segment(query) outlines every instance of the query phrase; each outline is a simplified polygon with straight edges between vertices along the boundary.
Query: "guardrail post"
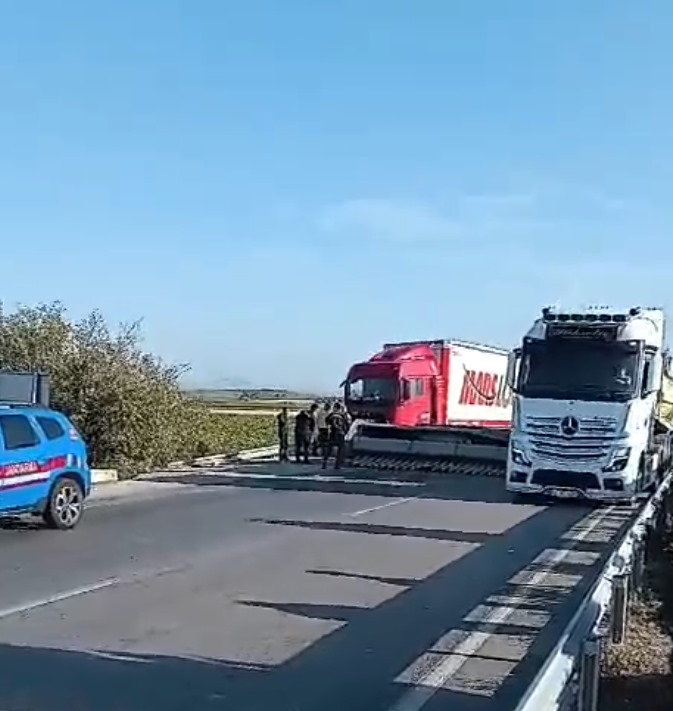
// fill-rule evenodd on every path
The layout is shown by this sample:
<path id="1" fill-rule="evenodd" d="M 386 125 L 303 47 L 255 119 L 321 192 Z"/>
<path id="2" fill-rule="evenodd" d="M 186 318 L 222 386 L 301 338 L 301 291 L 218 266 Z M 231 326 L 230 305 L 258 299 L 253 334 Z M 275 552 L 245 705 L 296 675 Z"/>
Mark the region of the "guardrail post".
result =
<path id="1" fill-rule="evenodd" d="M 644 577 L 645 561 L 645 545 L 643 539 L 638 539 L 634 542 L 631 575 L 632 588 L 635 596 L 640 597 Z"/>
<path id="2" fill-rule="evenodd" d="M 660 504 L 662 511 L 662 519 L 661 524 L 664 528 L 664 530 L 669 530 L 673 522 L 673 500 L 670 489 L 663 493 Z"/>
<path id="3" fill-rule="evenodd" d="M 584 643 L 582 649 L 580 663 L 579 686 L 578 711 L 597 711 L 598 707 L 599 686 L 600 676 L 601 646 L 601 638 L 593 633 Z"/>
<path id="4" fill-rule="evenodd" d="M 622 644 L 625 638 L 628 615 L 628 574 L 621 574 L 615 576 L 612 581 L 611 630 L 611 642 L 618 645 Z"/>
<path id="5" fill-rule="evenodd" d="M 663 520 L 662 523 L 665 529 L 668 529 L 670 525 L 671 513 L 671 505 L 670 498 L 667 492 L 663 494 L 661 501 L 662 516 Z"/>

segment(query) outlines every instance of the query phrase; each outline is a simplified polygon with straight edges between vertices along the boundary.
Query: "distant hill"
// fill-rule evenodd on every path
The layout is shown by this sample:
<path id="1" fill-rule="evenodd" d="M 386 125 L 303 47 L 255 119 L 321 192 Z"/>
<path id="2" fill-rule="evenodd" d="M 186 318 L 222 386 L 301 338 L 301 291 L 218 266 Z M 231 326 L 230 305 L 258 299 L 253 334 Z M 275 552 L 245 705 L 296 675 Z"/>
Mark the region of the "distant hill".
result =
<path id="1" fill-rule="evenodd" d="M 230 401 L 234 402 L 262 400 L 262 401 L 277 400 L 310 400 L 319 399 L 323 397 L 333 397 L 335 395 L 301 392 L 283 389 L 267 388 L 234 388 L 200 389 L 186 389 L 190 394 L 203 400 L 211 402 L 221 402 Z"/>

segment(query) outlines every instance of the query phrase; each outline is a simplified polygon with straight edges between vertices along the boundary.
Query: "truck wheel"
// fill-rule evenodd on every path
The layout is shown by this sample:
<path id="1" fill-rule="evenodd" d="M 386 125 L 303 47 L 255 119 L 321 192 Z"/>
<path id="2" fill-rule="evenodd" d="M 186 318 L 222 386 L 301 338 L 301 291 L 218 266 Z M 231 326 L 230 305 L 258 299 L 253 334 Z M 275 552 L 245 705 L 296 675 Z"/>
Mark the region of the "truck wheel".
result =
<path id="1" fill-rule="evenodd" d="M 48 502 L 43 516 L 46 524 L 50 528 L 61 530 L 69 530 L 74 528 L 80 520 L 83 512 L 84 494 L 81 486 L 76 479 L 69 477 L 62 477 L 56 481 L 50 493 Z"/>

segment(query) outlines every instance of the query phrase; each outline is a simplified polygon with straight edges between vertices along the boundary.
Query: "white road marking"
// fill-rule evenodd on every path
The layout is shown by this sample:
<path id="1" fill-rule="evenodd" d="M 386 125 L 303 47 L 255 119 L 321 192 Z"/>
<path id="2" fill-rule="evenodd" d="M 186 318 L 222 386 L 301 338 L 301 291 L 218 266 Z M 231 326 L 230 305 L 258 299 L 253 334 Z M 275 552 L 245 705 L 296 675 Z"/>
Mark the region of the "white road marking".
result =
<path id="1" fill-rule="evenodd" d="M 477 653 L 493 636 L 492 632 L 475 631 L 471 633 L 461 642 L 449 651 L 450 656 L 445 657 L 432 669 L 415 682 L 415 686 L 407 691 L 388 711 L 420 711 L 449 680 L 455 675 L 471 656 Z M 504 624 L 517 608 L 511 605 L 492 608 L 492 612 L 481 617 L 482 624 L 495 625 Z M 598 515 L 590 525 L 576 533 L 571 540 L 578 542 L 585 540 L 608 516 L 615 507 L 611 507 Z M 557 549 L 551 555 L 547 556 L 545 562 L 550 565 L 561 564 L 570 554 L 573 549 Z M 539 586 L 552 571 L 537 571 L 528 578 L 527 583 L 532 587 Z M 474 613 L 478 606 L 468 616 Z"/>
<path id="2" fill-rule="evenodd" d="M 75 597 L 85 595 L 106 588 L 118 585 L 124 582 L 119 578 L 110 578 L 99 582 L 67 591 L 39 600 L 12 607 L 0 609 L 0 620 L 14 615 L 19 614 Z"/>
<path id="3" fill-rule="evenodd" d="M 399 505 L 410 501 L 417 500 L 417 497 L 405 497 L 407 498 L 397 499 L 375 506 L 368 508 L 362 509 L 349 514 L 351 517 L 355 517 L 390 507 Z"/>
<path id="4" fill-rule="evenodd" d="M 236 479 L 253 479 L 277 481 L 290 480 L 310 482 L 341 483 L 362 484 L 405 487 L 421 487 L 425 483 L 419 482 L 370 478 L 370 479 L 349 477 L 314 474 L 306 475 L 292 474 L 247 473 L 231 471 L 217 471 L 211 473 L 203 472 L 199 473 L 206 476 L 220 477 Z"/>

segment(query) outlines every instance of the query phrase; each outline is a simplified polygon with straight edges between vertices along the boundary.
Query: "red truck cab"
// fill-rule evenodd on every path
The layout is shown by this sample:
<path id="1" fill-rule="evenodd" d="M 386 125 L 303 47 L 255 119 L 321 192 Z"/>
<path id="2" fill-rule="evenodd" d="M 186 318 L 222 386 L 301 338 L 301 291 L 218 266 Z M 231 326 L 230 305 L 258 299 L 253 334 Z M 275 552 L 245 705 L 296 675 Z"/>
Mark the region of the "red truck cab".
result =
<path id="1" fill-rule="evenodd" d="M 388 344 L 368 361 L 354 364 L 350 369 L 344 385 L 346 407 L 353 418 L 402 426 L 441 424 L 443 420 L 441 404 L 446 398 L 445 387 L 438 350 L 429 343 L 411 343 L 407 344 Z"/>

